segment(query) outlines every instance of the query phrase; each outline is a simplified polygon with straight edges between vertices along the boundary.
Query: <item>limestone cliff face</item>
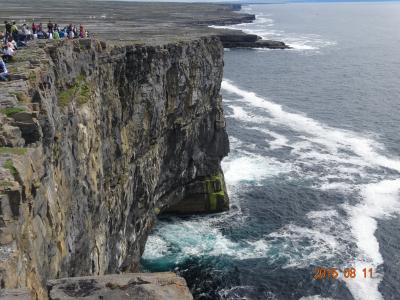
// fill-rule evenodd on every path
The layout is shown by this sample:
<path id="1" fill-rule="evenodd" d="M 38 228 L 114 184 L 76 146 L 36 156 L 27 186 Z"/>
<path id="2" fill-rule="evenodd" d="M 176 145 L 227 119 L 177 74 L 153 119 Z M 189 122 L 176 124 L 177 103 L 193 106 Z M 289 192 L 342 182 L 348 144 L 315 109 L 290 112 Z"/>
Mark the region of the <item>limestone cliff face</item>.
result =
<path id="1" fill-rule="evenodd" d="M 73 276 L 136 271 L 148 234 L 154 223 L 157 214 L 167 211 L 186 213 L 221 211 L 228 207 L 220 161 L 229 152 L 229 147 L 219 93 L 223 67 L 223 49 L 217 38 L 207 37 L 187 41 L 156 46 L 146 45 L 124 45 L 112 46 L 93 40 L 54 43 L 41 47 L 34 56 L 41 59 L 29 61 L 32 73 L 19 79 L 26 84 L 18 86 L 27 95 L 24 104 L 9 100 L 8 106 L 23 104 L 27 111 L 4 117 L 4 124 L 8 122 L 16 134 L 8 136 L 4 125 L 0 135 L 4 148 L 17 145 L 20 152 L 2 151 L 3 161 L 11 161 L 13 168 L 2 168 L 2 191 L 1 200 L 2 234 L 0 262 L 1 282 L 3 287 L 27 286 L 34 289 L 38 298 L 45 298 L 47 293 L 44 288 L 48 279 Z"/>

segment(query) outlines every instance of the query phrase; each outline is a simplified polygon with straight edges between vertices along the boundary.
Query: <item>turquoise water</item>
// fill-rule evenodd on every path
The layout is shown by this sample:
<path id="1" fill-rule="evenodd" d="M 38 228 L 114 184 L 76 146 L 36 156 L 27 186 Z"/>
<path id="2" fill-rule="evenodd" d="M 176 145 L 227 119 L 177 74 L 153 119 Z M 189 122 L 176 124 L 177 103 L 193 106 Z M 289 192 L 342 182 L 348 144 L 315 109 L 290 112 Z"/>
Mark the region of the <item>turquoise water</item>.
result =
<path id="1" fill-rule="evenodd" d="M 400 136 L 398 132 L 400 125 L 400 36 L 398 32 L 400 17 L 400 3 L 342 3 L 316 4 L 248 5 L 244 10 L 258 14 L 254 24 L 241 24 L 234 27 L 272 39 L 283 40 L 295 49 L 287 51 L 239 49 L 225 52 L 225 71 L 222 92 L 232 153 L 222 162 L 231 201 L 231 210 L 223 214 L 182 218 L 165 218 L 160 221 L 148 241 L 142 261 L 143 269 L 151 271 L 173 270 L 185 277 L 196 299 L 400 299 L 399 273 L 400 265 L 400 198 Z M 340 272 L 339 279 L 313 280 L 315 266 L 337 267 Z M 354 266 L 358 276 L 353 279 L 344 279 L 342 270 Z M 366 267 L 373 268 L 373 278 L 363 278 L 361 270 Z"/>

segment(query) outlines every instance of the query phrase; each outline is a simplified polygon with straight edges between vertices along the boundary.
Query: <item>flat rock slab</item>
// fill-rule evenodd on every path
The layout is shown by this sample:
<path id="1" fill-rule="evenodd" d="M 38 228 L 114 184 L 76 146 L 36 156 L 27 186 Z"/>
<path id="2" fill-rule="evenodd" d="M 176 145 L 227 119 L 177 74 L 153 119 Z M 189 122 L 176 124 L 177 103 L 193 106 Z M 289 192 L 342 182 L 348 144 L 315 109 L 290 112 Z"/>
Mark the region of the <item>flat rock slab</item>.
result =
<path id="1" fill-rule="evenodd" d="M 3 300 L 30 300 L 32 299 L 30 291 L 27 289 L 4 289 L 0 290 L 0 299 Z"/>
<path id="2" fill-rule="evenodd" d="M 111 275 L 67 278 L 49 281 L 48 285 L 50 300 L 69 300 L 75 299 L 93 300 L 95 299 L 112 300 L 192 300 L 192 297 L 184 279 L 178 276 L 174 273 L 167 272 L 165 273 L 138 273 Z"/>

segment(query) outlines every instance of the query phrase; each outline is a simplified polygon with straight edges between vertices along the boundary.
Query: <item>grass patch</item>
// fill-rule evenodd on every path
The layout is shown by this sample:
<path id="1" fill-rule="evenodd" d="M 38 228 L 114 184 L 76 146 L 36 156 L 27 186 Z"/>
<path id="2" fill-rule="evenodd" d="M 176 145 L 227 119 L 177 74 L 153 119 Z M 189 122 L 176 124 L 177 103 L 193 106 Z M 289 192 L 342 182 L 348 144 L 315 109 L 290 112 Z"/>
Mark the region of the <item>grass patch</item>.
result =
<path id="1" fill-rule="evenodd" d="M 65 90 L 60 93 L 58 99 L 58 103 L 61 108 L 63 108 L 68 105 L 68 104 L 74 100 L 75 100 L 79 107 L 80 106 L 81 106 L 89 101 L 91 97 L 93 91 L 85 79 L 83 75 L 79 75 L 75 80 L 73 85 L 69 88 Z"/>
<path id="2" fill-rule="evenodd" d="M 25 111 L 25 109 L 24 108 L 16 107 L 9 107 L 11 108 L 6 108 L 1 110 L 1 112 L 7 116 L 8 117 L 12 117 L 14 114 Z M 17 97 L 18 99 L 18 96 Z"/>
<path id="3" fill-rule="evenodd" d="M 92 92 L 92 90 L 86 82 L 86 81 L 81 84 L 79 92 L 77 99 L 77 104 L 80 106 L 88 102 L 90 99 Z"/>
<path id="4" fill-rule="evenodd" d="M 6 160 L 3 165 L 4 168 L 9 170 L 11 174 L 12 174 L 14 178 L 17 176 L 18 176 L 18 172 L 14 165 L 12 160 L 8 159 L 10 160 Z"/>
<path id="5" fill-rule="evenodd" d="M 0 147 L 0 154 L 9 154 L 24 155 L 26 154 L 28 149 L 27 148 L 15 147 Z"/>
<path id="6" fill-rule="evenodd" d="M 63 108 L 69 104 L 73 99 L 75 96 L 76 90 L 76 86 L 72 86 L 74 87 L 69 88 L 66 90 L 62 91 L 59 95 L 58 99 L 58 103 L 61 108 Z"/>

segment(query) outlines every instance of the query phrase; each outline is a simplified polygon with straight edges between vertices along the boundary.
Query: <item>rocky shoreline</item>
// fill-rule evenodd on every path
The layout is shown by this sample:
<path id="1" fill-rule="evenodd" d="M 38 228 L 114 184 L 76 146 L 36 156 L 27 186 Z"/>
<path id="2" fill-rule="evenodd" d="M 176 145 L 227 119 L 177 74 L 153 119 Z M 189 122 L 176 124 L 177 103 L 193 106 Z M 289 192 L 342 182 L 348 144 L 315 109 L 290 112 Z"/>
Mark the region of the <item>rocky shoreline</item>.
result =
<path id="1" fill-rule="evenodd" d="M 225 49 L 226 48 L 257 48 L 280 49 L 290 49 L 290 47 L 283 42 L 279 41 L 269 40 L 264 40 L 260 37 L 256 35 L 252 34 L 247 34 L 241 31 L 231 30 L 227 30 L 220 34 L 219 37 Z"/>

